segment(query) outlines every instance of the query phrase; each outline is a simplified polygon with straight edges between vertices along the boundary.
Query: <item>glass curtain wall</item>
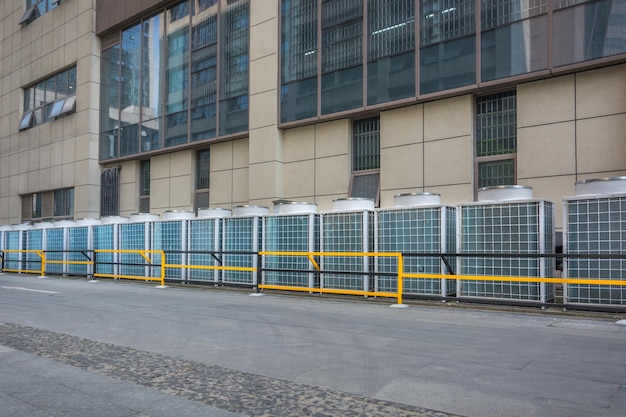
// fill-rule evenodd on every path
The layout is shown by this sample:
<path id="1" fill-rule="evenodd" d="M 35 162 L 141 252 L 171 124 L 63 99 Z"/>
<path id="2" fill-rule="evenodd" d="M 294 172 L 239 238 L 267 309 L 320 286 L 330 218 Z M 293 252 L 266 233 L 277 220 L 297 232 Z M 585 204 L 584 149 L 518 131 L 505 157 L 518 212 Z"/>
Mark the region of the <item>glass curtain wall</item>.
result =
<path id="1" fill-rule="evenodd" d="M 546 69 L 548 68 L 548 42 L 547 35 L 548 31 L 547 4 L 548 0 L 482 0 L 481 5 L 481 81 L 488 81 Z"/>
<path id="2" fill-rule="evenodd" d="M 100 160 L 107 160 L 218 137 L 248 131 L 249 41 L 249 0 L 187 0 L 178 3 L 157 14 L 121 31 L 119 43 L 102 52 L 101 117 Z"/>
<path id="3" fill-rule="evenodd" d="M 626 53 L 626 0 L 553 0 L 554 50 L 554 63 L 555 67 Z"/>

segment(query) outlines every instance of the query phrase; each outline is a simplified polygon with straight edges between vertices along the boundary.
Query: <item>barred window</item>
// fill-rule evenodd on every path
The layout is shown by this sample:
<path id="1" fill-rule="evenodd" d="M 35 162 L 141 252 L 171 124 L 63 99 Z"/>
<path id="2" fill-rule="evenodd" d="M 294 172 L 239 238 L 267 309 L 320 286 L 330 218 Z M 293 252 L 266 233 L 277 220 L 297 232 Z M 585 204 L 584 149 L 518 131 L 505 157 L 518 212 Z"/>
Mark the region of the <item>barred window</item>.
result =
<path id="1" fill-rule="evenodd" d="M 499 185 L 513 185 L 516 181 L 516 175 L 517 123 L 516 92 L 499 93 L 476 98 L 476 158 L 477 184 L 478 188 Z"/>
<path id="2" fill-rule="evenodd" d="M 369 29 L 368 60 L 370 61 L 378 59 L 382 57 L 395 55 L 414 50 L 415 48 L 415 2 L 412 0 L 370 0 L 368 3 L 368 31 Z"/>
<path id="3" fill-rule="evenodd" d="M 473 34 L 475 33 L 475 2 L 472 0 L 425 0 L 421 2 L 421 46 L 425 46 L 440 42 L 443 42 Z"/>
<path id="4" fill-rule="evenodd" d="M 508 24 L 517 21 L 533 17 L 547 13 L 547 4 L 548 0 L 530 0 L 526 1 L 512 0 L 482 0 L 481 7 L 481 29 L 485 30 Z"/>
<path id="5" fill-rule="evenodd" d="M 315 76 L 317 72 L 317 45 L 318 39 L 317 22 L 317 0 L 292 0 L 289 5 L 283 2 L 282 39 L 282 64 L 282 82 L 286 83 Z"/>
<path id="6" fill-rule="evenodd" d="M 150 209 L 150 191 L 151 193 L 150 184 L 150 160 L 140 161 L 140 170 L 139 183 L 140 187 L 139 198 L 139 213 L 149 213 Z"/>
<path id="7" fill-rule="evenodd" d="M 362 0 L 329 0 L 322 3 L 322 46 L 323 50 L 322 61 L 322 72 L 326 73 L 357 65 L 362 64 L 362 30 L 363 26 L 362 17 Z"/>
<path id="8" fill-rule="evenodd" d="M 209 148 L 204 150 L 199 150 L 196 154 L 196 175 L 195 198 L 195 206 L 196 210 L 203 208 L 209 207 L 210 177 L 210 152 Z"/>
<path id="9" fill-rule="evenodd" d="M 119 215 L 119 174 L 121 167 L 119 166 L 104 168 L 101 174 L 101 200 L 100 213 L 101 217 L 108 216 L 115 216 Z"/>
<path id="10" fill-rule="evenodd" d="M 356 120 L 353 124 L 352 155 L 353 153 L 352 163 L 353 165 L 349 193 L 350 197 L 370 198 L 374 200 L 377 206 L 379 200 L 380 164 L 380 117 L 376 116 L 365 119 Z"/>

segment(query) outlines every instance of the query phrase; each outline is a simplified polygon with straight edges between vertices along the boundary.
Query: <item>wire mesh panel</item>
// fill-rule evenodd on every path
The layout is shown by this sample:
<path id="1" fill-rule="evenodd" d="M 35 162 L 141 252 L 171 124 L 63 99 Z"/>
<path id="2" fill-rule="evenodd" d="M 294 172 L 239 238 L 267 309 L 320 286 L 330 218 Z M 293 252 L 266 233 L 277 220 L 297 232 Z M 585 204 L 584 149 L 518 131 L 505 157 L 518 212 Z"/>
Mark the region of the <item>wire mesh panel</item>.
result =
<path id="1" fill-rule="evenodd" d="M 374 248 L 374 213 L 369 211 L 356 211 L 352 212 L 332 212 L 322 214 L 322 252 L 368 252 Z M 332 271 L 330 273 L 322 273 L 322 288 L 343 289 L 367 291 L 374 290 L 374 277 L 370 275 L 353 274 L 357 272 L 374 272 L 374 257 L 344 256 L 323 256 L 321 260 L 322 271 Z M 331 273 L 335 271 L 348 272 L 349 274 Z"/>
<path id="2" fill-rule="evenodd" d="M 626 254 L 626 195 L 565 200 L 566 241 L 566 253 L 571 254 Z M 606 259 L 570 258 L 565 261 L 566 268 L 564 272 L 566 277 L 575 278 L 605 279 L 614 280 L 626 280 L 626 259 Z M 567 303 L 626 305 L 626 287 L 620 286 L 568 284 L 566 288 Z"/>
<path id="3" fill-rule="evenodd" d="M 46 260 L 47 260 L 45 272 L 49 274 L 63 274 L 65 270 L 63 263 L 50 263 L 49 261 L 65 261 L 65 228 L 61 227 L 53 227 L 55 228 L 46 229 Z"/>
<path id="4" fill-rule="evenodd" d="M 223 225 L 223 220 L 220 218 L 213 218 L 209 219 L 198 219 L 190 221 L 189 230 L 189 248 L 190 252 L 188 260 L 188 265 L 220 266 L 219 260 L 223 255 L 212 252 L 219 252 L 221 248 Z M 220 270 L 198 269 L 193 268 L 188 270 L 188 279 L 192 281 L 210 281 L 218 283 L 221 276 Z"/>
<path id="5" fill-rule="evenodd" d="M 5 250 L 21 250 L 25 249 L 25 234 L 23 235 L 21 230 L 12 230 L 5 232 Z M 12 270 L 22 270 L 24 257 L 22 253 L 16 252 L 5 252 L 5 257 L 4 268 Z"/>
<path id="6" fill-rule="evenodd" d="M 163 250 L 166 255 L 167 264 L 180 265 L 186 263 L 186 256 L 181 252 L 186 250 L 185 238 L 187 223 L 185 220 L 177 220 L 175 221 L 162 221 L 153 223 L 153 249 L 158 250 Z M 166 278 L 180 280 L 184 279 L 182 268 L 165 268 Z"/>
<path id="7" fill-rule="evenodd" d="M 476 204 L 461 205 L 458 209 L 459 224 L 458 251 L 465 254 L 537 254 L 554 252 L 554 243 L 553 204 L 543 201 L 534 200 L 521 202 Z M 466 275 L 516 276 L 527 277 L 551 277 L 554 269 L 554 259 L 537 257 L 461 257 L 458 262 L 459 273 Z M 546 302 L 554 298 L 554 288 L 553 284 L 499 281 L 478 281 L 460 280 L 457 286 L 457 295 L 465 297 L 500 298 Z"/>
<path id="8" fill-rule="evenodd" d="M 93 250 L 115 250 L 116 246 L 115 241 L 117 225 L 111 224 L 104 225 L 98 225 L 93 227 Z M 116 273 L 115 268 L 116 257 L 114 253 L 110 252 L 101 252 L 97 254 L 97 265 L 94 273 L 98 273 L 112 275 Z"/>
<path id="9" fill-rule="evenodd" d="M 89 226 L 82 226 L 78 227 L 71 227 L 67 229 L 68 233 L 68 261 L 77 262 L 84 262 L 89 261 L 90 251 L 92 245 L 91 243 Z M 88 265 L 84 264 L 68 264 L 67 268 L 69 274 L 76 275 L 89 275 L 89 270 Z"/>
<path id="10" fill-rule="evenodd" d="M 30 250 L 43 250 L 44 248 L 43 236 L 44 236 L 42 229 L 35 229 L 26 231 L 26 239 L 27 241 L 25 249 Z M 41 257 L 35 253 L 26 253 L 26 269 L 31 270 L 41 270 Z"/>
<path id="11" fill-rule="evenodd" d="M 233 253 L 227 252 L 257 252 L 261 242 L 261 231 L 262 217 L 254 217 L 233 217 L 225 219 L 224 246 L 224 266 L 235 267 L 255 268 L 257 265 L 257 254 Z M 256 282 L 256 273 L 248 271 L 225 270 L 223 273 L 223 282 L 227 283 L 242 284 L 249 284 L 254 285 Z"/>
<path id="12" fill-rule="evenodd" d="M 135 223 L 120 224 L 120 250 L 149 250 L 149 223 L 141 222 Z M 151 271 L 145 266 L 146 260 L 138 253 L 122 253 L 120 255 L 120 275 L 129 276 L 147 276 Z"/>
<path id="13" fill-rule="evenodd" d="M 455 253 L 455 209 L 451 207 L 437 206 L 382 210 L 378 214 L 378 252 L 425 253 L 432 253 L 438 255 L 425 257 L 404 256 L 404 272 L 411 273 L 424 273 L 443 274 L 448 272 L 444 262 L 438 253 Z M 444 296 L 454 294 L 455 286 L 445 280 L 434 278 L 405 278 L 403 282 L 404 294 L 426 294 Z M 378 289 L 387 292 L 397 292 L 397 278 L 390 276 L 379 276 L 378 281 Z M 378 261 L 378 271 L 388 273 L 397 273 L 397 258 L 381 257 Z"/>
<path id="14" fill-rule="evenodd" d="M 319 252 L 319 214 L 295 214 L 293 215 L 281 215 L 269 216 L 265 218 L 265 228 L 264 251 L 271 252 Z M 269 255 L 264 257 L 264 268 L 271 269 L 279 269 L 284 271 L 264 271 L 263 279 L 265 284 L 272 285 L 307 287 L 319 287 L 319 276 L 314 273 L 315 268 L 306 256 Z"/>

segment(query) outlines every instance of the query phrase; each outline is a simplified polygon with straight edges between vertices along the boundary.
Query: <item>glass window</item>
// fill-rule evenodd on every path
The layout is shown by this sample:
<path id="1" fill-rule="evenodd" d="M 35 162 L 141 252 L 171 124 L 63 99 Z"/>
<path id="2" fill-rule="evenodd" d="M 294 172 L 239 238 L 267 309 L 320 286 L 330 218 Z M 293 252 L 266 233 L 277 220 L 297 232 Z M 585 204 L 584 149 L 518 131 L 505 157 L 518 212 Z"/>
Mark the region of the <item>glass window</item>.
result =
<path id="1" fill-rule="evenodd" d="M 220 84 L 219 125 L 220 135 L 226 135 L 239 132 L 245 132 L 248 128 L 248 78 L 249 58 L 248 54 L 249 42 L 249 8 L 248 1 L 237 0 L 223 1 L 222 6 L 220 69 Z"/>
<path id="2" fill-rule="evenodd" d="M 471 0 L 425 0 L 420 2 L 420 93 L 425 94 L 470 85 L 476 83 L 475 62 L 476 58 L 475 43 L 475 2 Z"/>
<path id="3" fill-rule="evenodd" d="M 281 62 L 281 119 L 284 122 L 317 116 L 317 68 L 318 52 L 317 48 L 318 36 L 317 0 L 282 0 Z"/>
<path id="4" fill-rule="evenodd" d="M 363 13 L 361 0 L 327 0 L 322 3 L 322 51 L 321 110 L 322 114 L 329 114 L 363 106 L 363 70 L 362 66 L 363 56 Z"/>
<path id="5" fill-rule="evenodd" d="M 167 12 L 168 18 L 167 39 L 166 92 L 167 96 L 165 102 L 166 111 L 165 120 L 165 146 L 172 146 L 187 143 L 188 137 L 188 127 L 189 55 L 189 3 L 185 2 L 171 8 Z"/>
<path id="6" fill-rule="evenodd" d="M 481 80 L 488 81 L 531 72 L 548 68 L 548 45 L 547 34 L 548 30 L 547 7 L 547 0 L 537 0 L 530 2 L 518 0 L 483 0 L 481 4 Z"/>
<path id="7" fill-rule="evenodd" d="M 30 23 L 44 14 L 52 10 L 58 6 L 59 0 L 26 0 L 26 9 L 19 22 L 22 25 L 26 25 Z"/>
<path id="8" fill-rule="evenodd" d="M 515 161 L 517 133 L 517 122 L 516 93 L 512 91 L 479 97 L 476 100 L 476 144 L 477 182 L 478 188 L 496 185 L 515 185 Z"/>
<path id="9" fill-rule="evenodd" d="M 119 173 L 121 168 L 118 166 L 113 167 L 104 168 L 101 175 L 101 217 L 108 216 L 114 216 L 119 215 Z"/>
<path id="10" fill-rule="evenodd" d="M 367 101 L 369 105 L 415 96 L 415 2 L 411 0 L 368 0 L 368 66 Z"/>
<path id="11" fill-rule="evenodd" d="M 209 207 L 210 172 L 210 150 L 207 149 L 198 151 L 196 155 L 196 178 L 195 205 L 196 209 Z"/>
<path id="12" fill-rule="evenodd" d="M 553 20 L 554 34 L 553 49 L 555 67 L 626 53 L 626 15 L 624 11 L 626 7 L 626 0 L 600 0 L 594 1 L 554 0 Z"/>
<path id="13" fill-rule="evenodd" d="M 74 212 L 74 188 L 65 188 L 67 189 L 55 190 L 54 193 L 54 217 L 69 217 L 73 216 Z"/>
<path id="14" fill-rule="evenodd" d="M 138 152 L 139 131 L 138 126 L 140 119 L 140 113 L 141 69 L 141 43 L 142 29 L 141 25 L 137 25 L 122 32 L 121 51 L 121 66 L 120 101 L 121 105 L 120 112 L 120 156 L 134 154 Z"/>
<path id="15" fill-rule="evenodd" d="M 162 15 L 157 15 L 142 22 L 142 43 L 141 48 L 142 52 L 141 97 L 141 151 L 147 151 L 157 149 L 161 147 L 162 99 L 163 95 L 162 84 L 162 74 L 163 68 L 162 61 L 163 45 L 162 47 L 163 20 Z"/>
<path id="16" fill-rule="evenodd" d="M 349 197 L 369 198 L 374 200 L 376 205 L 378 205 L 379 194 L 380 162 L 380 116 L 376 116 L 365 119 L 357 120 L 353 122 L 352 156 L 352 167 L 353 173 L 351 177 Z"/>
<path id="17" fill-rule="evenodd" d="M 150 209 L 150 160 L 145 160 L 140 162 L 140 176 L 139 180 L 140 184 L 139 203 L 139 213 L 149 213 Z"/>
<path id="18" fill-rule="evenodd" d="M 27 129 L 39 124 L 45 123 L 54 119 L 60 115 L 74 111 L 75 107 L 72 106 L 67 112 L 63 111 L 66 97 L 71 97 L 75 104 L 75 75 L 72 79 L 71 74 L 75 74 L 76 69 L 75 66 L 52 75 L 34 84 L 23 89 L 24 99 L 24 112 L 20 124 L 20 130 Z"/>

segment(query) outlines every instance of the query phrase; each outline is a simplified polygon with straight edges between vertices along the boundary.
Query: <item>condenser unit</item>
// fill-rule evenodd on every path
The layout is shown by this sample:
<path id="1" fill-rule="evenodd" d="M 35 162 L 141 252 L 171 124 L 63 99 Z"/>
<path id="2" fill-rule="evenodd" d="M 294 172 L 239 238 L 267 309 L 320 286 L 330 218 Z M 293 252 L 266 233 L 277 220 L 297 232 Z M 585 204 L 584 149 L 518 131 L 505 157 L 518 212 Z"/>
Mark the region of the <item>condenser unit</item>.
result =
<path id="1" fill-rule="evenodd" d="M 448 266 L 454 265 L 454 259 L 440 255 L 454 253 L 456 249 L 456 226 L 455 208 L 443 205 L 439 194 L 426 193 L 398 194 L 394 199 L 394 207 L 378 210 L 378 234 L 376 252 L 395 252 L 404 253 L 404 273 L 419 273 L 448 274 L 452 272 Z M 434 295 L 443 297 L 453 295 L 456 290 L 456 282 L 437 278 L 404 278 L 403 283 L 403 294 L 413 294 Z M 397 292 L 397 277 L 380 275 L 377 282 L 377 289 L 384 292 Z M 397 273 L 397 259 L 392 257 L 379 257 L 377 270 L 383 273 Z M 410 254 L 423 254 L 432 252 L 432 256 L 415 256 Z"/>
<path id="2" fill-rule="evenodd" d="M 124 223 L 120 225 L 120 250 L 144 251 L 151 250 L 151 223 L 159 220 L 159 216 L 154 214 L 140 213 L 129 215 L 129 223 Z M 159 267 L 152 267 L 148 266 L 145 258 L 138 252 L 122 252 L 120 255 L 120 275 L 132 277 L 147 277 L 160 276 Z M 149 258 L 155 264 L 159 264 L 163 261 L 160 256 L 150 255 Z"/>
<path id="3" fill-rule="evenodd" d="M 457 205 L 457 252 L 472 256 L 460 256 L 457 262 L 458 273 L 462 275 L 486 276 L 553 277 L 555 265 L 554 257 L 540 257 L 540 254 L 554 254 L 554 208 L 551 202 L 532 198 L 532 188 L 520 186 L 499 186 L 480 189 L 478 193 L 478 202 Z M 460 280 L 457 284 L 457 297 L 492 298 L 537 302 L 548 302 L 554 299 L 554 285 L 534 282 L 474 280 Z"/>
<path id="4" fill-rule="evenodd" d="M 319 252 L 320 222 L 320 216 L 317 212 L 317 206 L 311 203 L 287 201 L 282 200 L 274 203 L 274 213 L 265 217 L 265 228 L 263 246 L 263 252 Z M 319 287 L 319 275 L 315 273 L 315 267 L 306 255 L 286 255 L 282 254 L 274 255 L 269 254 L 263 257 L 264 265 L 263 280 L 264 284 L 271 285 L 306 287 Z"/>
<path id="5" fill-rule="evenodd" d="M 119 250 L 120 246 L 120 225 L 129 222 L 128 217 L 114 216 L 106 216 L 101 218 L 100 225 L 93 225 L 93 249 L 111 251 Z M 115 252 L 99 252 L 94 254 L 96 263 L 95 265 L 94 274 L 119 275 L 119 254 Z"/>
<path id="6" fill-rule="evenodd" d="M 167 264 L 176 265 L 184 265 L 187 261 L 187 237 L 189 221 L 195 217 L 194 213 L 189 211 L 167 211 L 162 214 L 160 221 L 157 221 L 152 224 L 153 229 L 152 248 L 155 250 L 163 250 L 165 253 L 165 260 Z M 166 268 L 165 271 L 166 278 L 185 281 L 185 272 L 187 271 L 180 267 L 176 268 Z"/>
<path id="7" fill-rule="evenodd" d="M 269 214 L 269 208 L 261 206 L 247 206 L 238 206 L 234 208 L 232 217 L 225 218 L 224 244 L 223 245 L 224 251 L 223 262 L 224 266 L 240 268 L 258 268 L 258 257 L 256 254 L 261 246 L 263 225 L 263 216 Z M 256 285 L 258 282 L 258 275 L 256 271 L 234 270 L 223 270 L 223 283 L 234 284 Z"/>
<path id="8" fill-rule="evenodd" d="M 564 198 L 564 253 L 579 256 L 586 254 L 606 255 L 606 258 L 564 257 L 564 276 L 570 278 L 616 280 L 626 280 L 626 259 L 611 258 L 610 255 L 624 255 L 626 251 L 626 176 L 579 181 L 575 186 L 576 196 Z M 564 303 L 591 304 L 626 305 L 626 287 L 617 285 L 565 284 L 564 289 Z"/>
<path id="9" fill-rule="evenodd" d="M 204 208 L 198 210 L 197 218 L 190 221 L 189 230 L 189 252 L 188 264 L 192 266 L 222 267 L 223 262 L 222 246 L 224 227 L 224 219 L 231 216 L 231 211 L 226 209 L 216 208 Z M 188 279 L 191 281 L 219 283 L 222 278 L 222 271 L 219 269 L 189 268 L 188 273 Z"/>

